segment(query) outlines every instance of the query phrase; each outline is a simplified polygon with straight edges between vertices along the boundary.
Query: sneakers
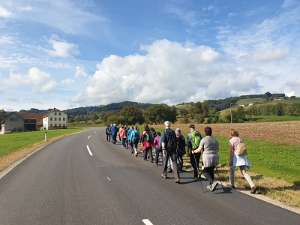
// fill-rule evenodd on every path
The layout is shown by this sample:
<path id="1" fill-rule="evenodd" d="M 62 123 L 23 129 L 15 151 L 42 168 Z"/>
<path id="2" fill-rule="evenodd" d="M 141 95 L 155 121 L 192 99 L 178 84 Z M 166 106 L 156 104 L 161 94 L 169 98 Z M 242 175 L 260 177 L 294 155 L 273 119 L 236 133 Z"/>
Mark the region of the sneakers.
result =
<path id="1" fill-rule="evenodd" d="M 255 194 L 257 190 L 256 186 L 255 186 L 251 188 L 251 192 L 249 193 L 254 194 Z"/>
<path id="2" fill-rule="evenodd" d="M 215 190 L 219 183 L 218 182 L 214 182 L 213 184 L 207 186 L 207 189 L 212 192 L 215 191 Z"/>
<path id="3" fill-rule="evenodd" d="M 161 174 L 161 176 L 163 179 L 167 179 L 167 176 L 165 174 Z"/>
<path id="4" fill-rule="evenodd" d="M 180 179 L 176 179 L 175 183 L 180 184 Z"/>

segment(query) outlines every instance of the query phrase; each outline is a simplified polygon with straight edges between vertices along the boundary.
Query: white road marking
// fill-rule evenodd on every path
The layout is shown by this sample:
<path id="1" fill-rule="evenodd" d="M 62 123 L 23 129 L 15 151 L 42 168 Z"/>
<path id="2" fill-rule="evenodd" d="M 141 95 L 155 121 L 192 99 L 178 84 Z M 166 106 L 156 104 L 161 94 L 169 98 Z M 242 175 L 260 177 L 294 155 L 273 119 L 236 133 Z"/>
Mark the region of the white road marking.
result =
<path id="1" fill-rule="evenodd" d="M 111 178 L 110 177 L 106 177 L 109 182 L 111 182 Z"/>
<path id="2" fill-rule="evenodd" d="M 90 134 L 88 137 L 88 141 L 91 137 L 91 136 Z"/>
<path id="3" fill-rule="evenodd" d="M 87 146 L 86 145 L 88 152 L 90 156 L 93 156 L 93 154 L 88 145 Z"/>
<path id="4" fill-rule="evenodd" d="M 142 222 L 146 225 L 153 225 L 151 221 L 148 219 L 143 219 Z"/>

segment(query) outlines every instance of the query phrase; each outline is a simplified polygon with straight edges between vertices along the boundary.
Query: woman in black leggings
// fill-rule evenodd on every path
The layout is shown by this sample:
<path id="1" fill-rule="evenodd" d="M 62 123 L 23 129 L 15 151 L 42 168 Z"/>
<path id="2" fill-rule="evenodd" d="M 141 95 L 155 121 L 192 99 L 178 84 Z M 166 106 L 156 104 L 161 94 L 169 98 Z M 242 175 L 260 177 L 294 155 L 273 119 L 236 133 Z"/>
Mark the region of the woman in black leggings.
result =
<path id="1" fill-rule="evenodd" d="M 215 187 L 220 183 L 218 182 L 214 182 L 214 171 L 219 162 L 219 154 L 218 156 L 219 148 L 219 144 L 217 140 L 212 136 L 212 130 L 210 127 L 206 127 L 204 131 L 206 135 L 201 141 L 200 144 L 199 148 L 191 152 L 194 153 L 192 154 L 202 152 L 202 155 L 204 168 L 203 172 L 209 183 L 207 187 L 208 190 L 213 191 L 217 188 Z"/>

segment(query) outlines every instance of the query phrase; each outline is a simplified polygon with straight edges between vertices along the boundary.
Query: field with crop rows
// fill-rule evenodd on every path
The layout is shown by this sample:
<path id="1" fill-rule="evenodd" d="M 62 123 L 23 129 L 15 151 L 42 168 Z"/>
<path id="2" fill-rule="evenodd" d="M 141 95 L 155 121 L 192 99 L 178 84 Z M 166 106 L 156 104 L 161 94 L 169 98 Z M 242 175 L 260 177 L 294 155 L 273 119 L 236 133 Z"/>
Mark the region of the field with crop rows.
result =
<path id="1" fill-rule="evenodd" d="M 300 143 L 300 121 L 290 121 L 288 122 L 274 122 L 252 123 L 245 123 L 223 124 L 208 124 L 210 125 L 202 124 L 196 124 L 197 128 L 202 134 L 205 126 L 209 126 L 213 128 L 213 132 L 215 136 L 230 137 L 230 129 L 235 129 L 239 131 L 241 137 L 247 139 L 268 141 L 276 144 L 280 144 L 299 145 Z M 172 127 L 180 127 L 185 134 L 189 131 L 188 124 L 176 124 Z"/>

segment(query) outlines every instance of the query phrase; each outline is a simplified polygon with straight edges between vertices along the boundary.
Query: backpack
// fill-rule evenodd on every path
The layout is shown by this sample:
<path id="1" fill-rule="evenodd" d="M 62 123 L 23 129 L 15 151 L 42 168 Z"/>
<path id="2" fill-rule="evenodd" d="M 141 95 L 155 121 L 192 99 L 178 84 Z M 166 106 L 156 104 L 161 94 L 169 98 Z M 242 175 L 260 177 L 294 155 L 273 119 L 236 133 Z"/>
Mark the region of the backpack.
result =
<path id="1" fill-rule="evenodd" d="M 132 131 L 133 135 L 132 136 L 132 142 L 135 143 L 139 141 L 140 135 L 139 137 L 139 132 L 137 131 Z"/>
<path id="2" fill-rule="evenodd" d="M 153 137 L 151 133 L 150 132 L 146 132 L 143 134 L 143 138 L 142 141 L 145 142 L 153 142 Z"/>
<path id="3" fill-rule="evenodd" d="M 246 155 L 247 153 L 247 148 L 246 144 L 241 142 L 241 143 L 238 144 L 236 150 L 235 149 L 235 154 L 239 156 Z"/>
<path id="4" fill-rule="evenodd" d="M 200 133 L 198 131 L 194 131 L 193 133 L 192 131 L 191 139 L 192 145 L 192 149 L 194 150 L 198 148 L 200 144 L 202 138 Z"/>
<path id="5" fill-rule="evenodd" d="M 166 149 L 170 151 L 178 149 L 177 148 L 177 141 L 175 132 L 172 130 L 166 130 L 166 133 L 165 133 L 167 141 L 166 144 Z"/>

